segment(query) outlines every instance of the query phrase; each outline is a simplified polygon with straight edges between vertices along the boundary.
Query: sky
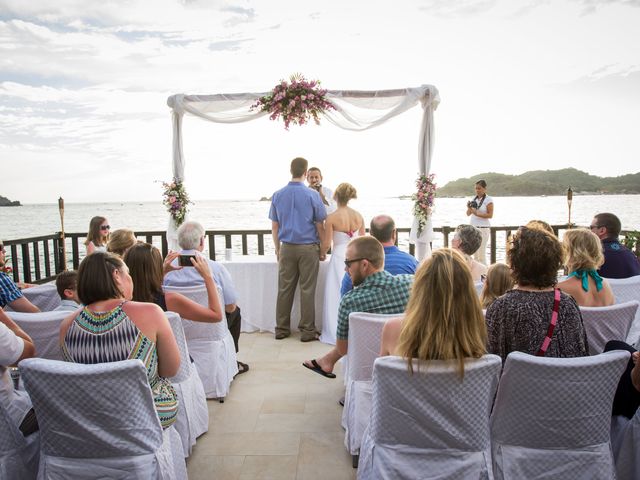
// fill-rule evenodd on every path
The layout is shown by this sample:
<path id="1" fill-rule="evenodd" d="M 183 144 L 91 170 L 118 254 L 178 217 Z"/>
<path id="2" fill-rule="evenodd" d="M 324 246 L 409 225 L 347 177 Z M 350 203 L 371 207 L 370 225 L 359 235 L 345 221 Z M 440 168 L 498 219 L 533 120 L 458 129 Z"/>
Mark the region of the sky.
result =
<path id="1" fill-rule="evenodd" d="M 530 170 L 574 167 L 602 177 L 639 172 L 640 52 L 640 0 L 407 0 L 400 2 L 361 0 L 313 2 L 288 1 L 120 0 L 0 0 L 0 159 L 3 168 L 0 195 L 26 203 L 54 203 L 60 195 L 70 202 L 161 200 L 161 181 L 171 179 L 172 132 L 167 98 L 175 93 L 202 94 L 268 91 L 281 79 L 298 72 L 332 90 L 371 90 L 436 85 L 442 101 L 434 115 L 435 142 L 432 166 L 438 184 L 488 171 L 517 174 Z M 327 122 L 284 130 L 283 124 L 264 117 L 246 124 L 222 125 L 184 116 L 185 187 L 193 199 L 255 199 L 269 195 L 289 181 L 289 160 L 301 155 L 323 170 L 325 186 L 334 187 L 345 180 L 357 187 L 360 197 L 412 194 L 418 169 L 418 136 L 422 109 L 417 107 L 366 133 L 341 130 Z"/>

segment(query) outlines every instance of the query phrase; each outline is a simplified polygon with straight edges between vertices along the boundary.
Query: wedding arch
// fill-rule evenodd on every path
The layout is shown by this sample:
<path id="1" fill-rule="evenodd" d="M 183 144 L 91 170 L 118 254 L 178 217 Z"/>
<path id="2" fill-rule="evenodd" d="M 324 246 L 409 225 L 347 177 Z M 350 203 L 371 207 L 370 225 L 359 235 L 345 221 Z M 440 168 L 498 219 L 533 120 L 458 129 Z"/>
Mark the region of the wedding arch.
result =
<path id="1" fill-rule="evenodd" d="M 335 110 L 327 110 L 324 114 L 325 119 L 339 128 L 355 131 L 362 131 L 379 126 L 420 103 L 423 111 L 418 146 L 418 169 L 420 174 L 429 174 L 434 142 L 434 126 L 433 113 L 441 100 L 436 86 L 424 85 L 419 87 L 376 91 L 328 90 L 325 97 L 335 106 Z M 182 182 L 184 178 L 185 162 L 183 151 L 182 122 L 185 113 L 216 123 L 229 124 L 247 122 L 268 115 L 268 112 L 250 110 L 251 105 L 267 93 L 251 93 L 196 95 L 175 94 L 169 97 L 167 102 L 172 111 L 173 139 L 173 177 Z M 430 253 L 429 245 L 433 234 L 431 217 L 422 231 L 418 236 L 418 220 L 414 218 L 409 240 L 416 245 L 416 254 L 419 261 Z M 176 248 L 176 226 L 171 216 L 167 236 L 170 248 Z"/>

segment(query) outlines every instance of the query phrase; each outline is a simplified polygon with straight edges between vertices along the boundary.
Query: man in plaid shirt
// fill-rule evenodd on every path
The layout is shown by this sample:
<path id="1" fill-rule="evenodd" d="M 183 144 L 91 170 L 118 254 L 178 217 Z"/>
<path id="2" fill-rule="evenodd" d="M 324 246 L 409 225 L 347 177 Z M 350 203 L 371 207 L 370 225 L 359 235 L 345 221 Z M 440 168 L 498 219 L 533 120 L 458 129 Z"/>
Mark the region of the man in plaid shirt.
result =
<path id="1" fill-rule="evenodd" d="M 414 276 L 407 274 L 393 276 L 384 270 L 384 252 L 382 244 L 372 236 L 365 236 L 353 239 L 347 247 L 345 258 L 345 269 L 350 276 L 355 288 L 342 297 L 338 311 L 337 341 L 335 347 L 323 357 L 304 362 L 303 366 L 329 378 L 335 378 L 333 371 L 336 362 L 347 353 L 349 322 L 349 314 L 353 312 L 381 313 L 386 314 L 403 313 L 409 298 L 410 291 Z"/>

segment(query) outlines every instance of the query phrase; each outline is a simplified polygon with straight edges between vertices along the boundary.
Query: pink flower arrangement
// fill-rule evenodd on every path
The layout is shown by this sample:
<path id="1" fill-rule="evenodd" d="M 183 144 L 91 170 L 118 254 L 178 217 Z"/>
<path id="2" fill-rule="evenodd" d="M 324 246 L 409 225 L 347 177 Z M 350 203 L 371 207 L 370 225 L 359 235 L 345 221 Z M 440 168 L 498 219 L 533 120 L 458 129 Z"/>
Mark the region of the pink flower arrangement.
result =
<path id="1" fill-rule="evenodd" d="M 309 122 L 312 118 L 316 124 L 320 123 L 319 116 L 329 110 L 335 110 L 335 106 L 325 98 L 326 90 L 320 88 L 320 80 L 307 81 L 302 74 L 295 74 L 290 77 L 290 83 L 284 80 L 277 84 L 269 94 L 259 98 L 251 107 L 250 111 L 257 110 L 270 113 L 269 119 L 276 120 L 281 117 L 285 124 L 285 129 L 289 129 L 289 124 L 303 125 Z"/>
<path id="2" fill-rule="evenodd" d="M 188 210 L 187 206 L 192 203 L 190 200 L 182 182 L 175 179 L 170 183 L 162 182 L 164 190 L 163 195 L 163 203 L 167 208 L 167 210 L 173 218 L 177 226 L 180 226 L 185 220 Z"/>
<path id="3" fill-rule="evenodd" d="M 416 181 L 417 192 L 411 196 L 414 203 L 413 213 L 418 220 L 418 235 L 421 234 L 428 220 L 432 213 L 435 201 L 437 185 L 434 181 L 436 176 L 432 173 L 428 175 L 420 174 Z"/>

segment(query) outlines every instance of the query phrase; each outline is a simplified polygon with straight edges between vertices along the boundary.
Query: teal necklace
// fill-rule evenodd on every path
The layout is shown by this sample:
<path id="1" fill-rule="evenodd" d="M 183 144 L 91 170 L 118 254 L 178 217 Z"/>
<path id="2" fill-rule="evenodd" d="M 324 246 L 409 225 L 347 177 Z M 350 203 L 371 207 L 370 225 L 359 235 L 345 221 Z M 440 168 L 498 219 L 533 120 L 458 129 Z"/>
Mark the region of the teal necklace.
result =
<path id="1" fill-rule="evenodd" d="M 603 280 L 601 276 L 597 273 L 595 269 L 581 269 L 573 272 L 569 274 L 567 278 L 574 277 L 580 279 L 582 284 L 582 288 L 585 292 L 589 292 L 589 287 L 588 278 L 591 277 L 594 281 L 598 292 L 602 289 L 603 285 Z"/>

